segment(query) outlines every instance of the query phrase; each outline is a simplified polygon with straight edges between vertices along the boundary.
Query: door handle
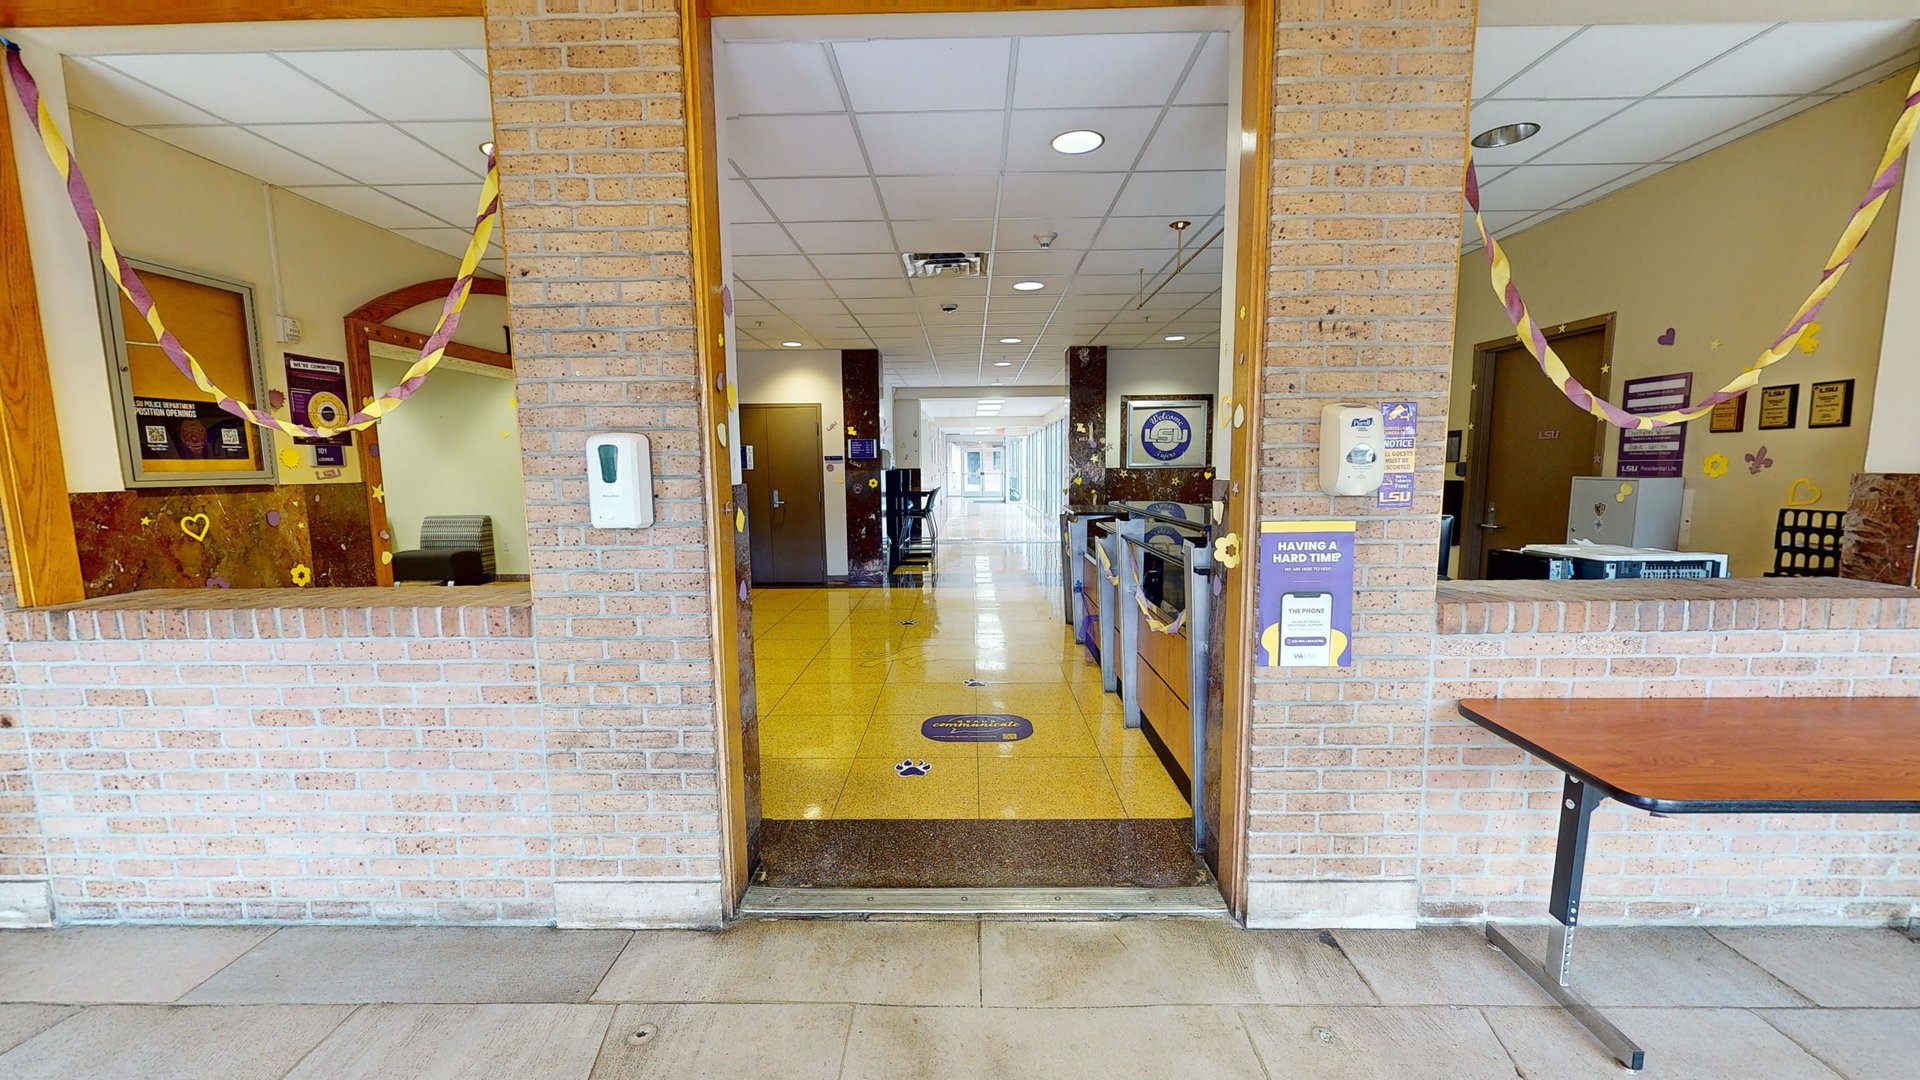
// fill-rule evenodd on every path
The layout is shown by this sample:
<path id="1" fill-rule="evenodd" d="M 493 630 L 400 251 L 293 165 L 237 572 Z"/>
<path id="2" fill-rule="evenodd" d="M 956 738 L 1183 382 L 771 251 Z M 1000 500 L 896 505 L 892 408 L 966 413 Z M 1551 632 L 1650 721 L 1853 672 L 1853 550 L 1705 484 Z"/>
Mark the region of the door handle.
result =
<path id="1" fill-rule="evenodd" d="M 781 508 L 785 505 L 782 500 L 778 489 L 773 489 L 771 499 L 771 506 L 776 509 Z"/>
<path id="2" fill-rule="evenodd" d="M 1500 524 L 1492 523 L 1481 523 L 1480 527 L 1485 530 L 1497 530 L 1502 529 L 1506 526 Z"/>

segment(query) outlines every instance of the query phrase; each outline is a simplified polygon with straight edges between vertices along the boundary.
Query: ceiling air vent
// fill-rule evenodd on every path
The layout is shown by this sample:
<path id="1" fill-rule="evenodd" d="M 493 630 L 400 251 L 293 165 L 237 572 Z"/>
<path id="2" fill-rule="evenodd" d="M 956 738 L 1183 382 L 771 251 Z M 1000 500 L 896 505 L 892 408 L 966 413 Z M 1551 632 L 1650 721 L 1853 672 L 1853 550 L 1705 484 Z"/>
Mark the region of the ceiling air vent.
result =
<path id="1" fill-rule="evenodd" d="M 901 255 L 909 278 L 927 278 L 945 275 L 961 277 L 983 277 L 987 271 L 987 254 L 983 252 L 908 252 Z"/>

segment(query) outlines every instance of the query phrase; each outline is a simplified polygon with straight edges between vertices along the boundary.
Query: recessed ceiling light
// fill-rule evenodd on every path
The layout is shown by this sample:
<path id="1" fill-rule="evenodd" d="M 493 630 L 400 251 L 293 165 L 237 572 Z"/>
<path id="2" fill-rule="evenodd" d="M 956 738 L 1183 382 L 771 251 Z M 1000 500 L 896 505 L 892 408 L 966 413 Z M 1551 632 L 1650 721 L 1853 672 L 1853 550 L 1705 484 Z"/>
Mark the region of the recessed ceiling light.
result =
<path id="1" fill-rule="evenodd" d="M 999 367 L 1007 367 L 1012 366 L 1013 362 L 1011 361 L 995 361 L 992 366 Z"/>
<path id="2" fill-rule="evenodd" d="M 1473 146 L 1484 149 L 1501 148 L 1517 144 L 1538 134 L 1541 128 L 1538 123 L 1522 121 L 1517 123 L 1499 126 L 1482 132 L 1471 139 Z"/>
<path id="3" fill-rule="evenodd" d="M 798 341 L 783 341 L 781 346 L 788 348 L 799 348 L 803 347 L 803 343 Z"/>
<path id="4" fill-rule="evenodd" d="M 495 151 L 495 143 L 491 141 L 486 141 L 479 144 L 478 148 L 483 155 L 491 156 Z"/>
<path id="5" fill-rule="evenodd" d="M 1022 339 L 1017 337 L 1009 337 L 1005 338 L 999 339 L 999 343 L 1004 344 L 1017 344 L 1022 343 Z"/>
<path id="6" fill-rule="evenodd" d="M 1176 334 L 1165 336 L 1164 340 L 1168 342 L 1181 342 L 1186 340 L 1186 335 Z"/>
<path id="7" fill-rule="evenodd" d="M 1035 291 L 1043 289 L 1045 286 L 1043 282 L 1035 281 L 1021 281 L 1013 284 L 1012 288 L 1018 291 Z"/>
<path id="8" fill-rule="evenodd" d="M 1053 149 L 1063 154 L 1072 155 L 1084 154 L 1097 149 L 1104 144 L 1104 136 L 1096 131 L 1081 129 L 1064 132 L 1056 136 L 1051 143 Z"/>

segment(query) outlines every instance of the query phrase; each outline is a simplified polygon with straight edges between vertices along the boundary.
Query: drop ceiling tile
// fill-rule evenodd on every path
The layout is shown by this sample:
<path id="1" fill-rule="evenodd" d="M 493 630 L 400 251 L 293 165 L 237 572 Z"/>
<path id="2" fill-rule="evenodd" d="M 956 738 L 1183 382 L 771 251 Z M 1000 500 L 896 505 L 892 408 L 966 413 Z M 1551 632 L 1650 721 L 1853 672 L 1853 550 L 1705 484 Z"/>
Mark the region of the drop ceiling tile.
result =
<path id="1" fill-rule="evenodd" d="M 218 117 L 183 102 L 101 63 L 82 57 L 69 57 L 66 68 L 66 87 L 69 100 L 73 105 L 124 126 L 137 127 L 149 125 L 218 124 L 222 122 Z"/>
<path id="2" fill-rule="evenodd" d="M 468 171 L 392 127 L 381 123 L 351 124 L 258 125 L 250 129 L 260 135 L 364 183 L 380 185 L 458 181 L 469 176 Z"/>
<path id="3" fill-rule="evenodd" d="M 943 221 L 897 221 L 893 227 L 894 235 L 903 249 L 911 251 L 970 251 L 987 250 L 993 242 L 994 222 L 989 218 Z"/>
<path id="4" fill-rule="evenodd" d="M 765 223 L 775 220 L 745 181 L 737 179 L 728 179 L 722 185 L 720 206 L 722 219 L 729 227 L 741 223 Z"/>
<path id="5" fill-rule="evenodd" d="M 1822 93 L 1838 94 L 1846 93 L 1889 77 L 1902 73 L 1913 65 L 1910 57 L 1902 56 L 1876 65 L 1823 88 Z"/>
<path id="6" fill-rule="evenodd" d="M 1150 290 L 1156 278 L 1174 260 L 1171 248 L 1166 249 L 1132 249 L 1098 250 L 1089 252 L 1082 268 L 1083 274 L 1117 278 L 1132 275 L 1134 284 L 1127 291 L 1138 291 L 1139 271 L 1144 268 Z"/>
<path id="7" fill-rule="evenodd" d="M 287 189 L 300 196 L 383 229 L 440 227 L 449 224 L 441 221 L 434 216 L 373 189 L 362 186 L 342 186 L 338 187 L 294 187 Z"/>
<path id="8" fill-rule="evenodd" d="M 1176 250 L 1176 233 L 1169 227 L 1168 220 L 1156 217 L 1114 217 L 1106 221 L 1093 245 L 1096 250 L 1131 249 L 1164 249 L 1169 256 Z M 1186 243 L 1193 246 L 1202 243 L 1221 228 L 1219 221 L 1195 220 L 1186 231 Z M 1216 245 L 1227 240 L 1224 236 Z"/>
<path id="9" fill-rule="evenodd" d="M 857 315 L 898 315 L 915 313 L 916 307 L 909 288 L 904 296 L 872 297 L 844 297 L 846 308 Z M 917 326 L 917 314 L 913 323 Z"/>
<path id="10" fill-rule="evenodd" d="M 491 104 L 487 79 L 453 51 L 418 49 L 375 49 L 278 53 L 279 58 L 380 117 L 398 121 L 472 120 L 491 121 Z"/>
<path id="11" fill-rule="evenodd" d="M 722 107 L 728 117 L 760 113 L 843 112 L 844 105 L 828 60 L 827 47 L 821 42 L 718 42 L 716 61 L 724 67 Z"/>
<path id="12" fill-rule="evenodd" d="M 931 304 L 940 300 L 964 297 L 981 297 L 986 294 L 987 284 L 985 278 L 961 278 L 949 276 L 942 276 L 933 278 L 914 278 L 909 281 L 916 296 L 922 298 L 923 303 Z"/>
<path id="13" fill-rule="evenodd" d="M 428 213 L 449 225 L 469 228 L 478 214 L 479 184 L 463 182 L 454 184 L 397 185 L 381 185 L 379 191 Z"/>
<path id="14" fill-rule="evenodd" d="M 1575 164 L 1571 165 L 1531 165 L 1516 167 L 1483 189 L 1482 206 L 1486 213 L 1545 210 L 1555 207 L 1585 192 L 1636 171 L 1637 166 L 1628 164 Z"/>
<path id="15" fill-rule="evenodd" d="M 440 251 L 456 256 L 463 255 L 471 236 L 462 229 L 437 228 L 407 228 L 390 230 L 395 233 Z"/>
<path id="16" fill-rule="evenodd" d="M 837 286 L 842 283 L 858 280 L 881 280 L 905 284 L 904 267 L 897 255 L 877 254 L 813 254 L 812 258 L 821 275 Z M 819 250 L 810 245 L 808 250 Z"/>
<path id="17" fill-rule="evenodd" d="M 1472 104 L 1468 129 L 1476 133 L 1511 124 L 1530 122 L 1540 124 L 1540 132 L 1525 141 L 1506 147 L 1473 150 L 1476 165 L 1498 166 L 1525 162 L 1534 159 L 1634 104 L 1636 99 L 1605 98 L 1589 99 L 1518 99 L 1497 98 Z M 1483 170 L 1483 182 L 1489 177 Z"/>
<path id="18" fill-rule="evenodd" d="M 479 148 L 483 143 L 493 140 L 491 120 L 452 121 L 412 122 L 404 125 L 405 131 L 460 165 L 477 180 L 485 174 L 485 155 Z"/>
<path id="19" fill-rule="evenodd" d="M 920 314 L 913 312 L 903 313 L 877 313 L 857 314 L 857 319 L 862 326 L 870 330 L 902 328 L 911 329 L 915 332 L 911 336 L 918 339 L 921 322 Z M 849 301 L 848 306 L 853 307 L 855 302 Z"/>
<path id="20" fill-rule="evenodd" d="M 1014 280 L 1033 278 L 1057 284 L 1063 283 L 1073 274 L 1082 257 L 1082 252 L 1065 250 L 1013 251 L 996 253 L 994 271 L 996 279 L 1004 277 Z"/>
<path id="21" fill-rule="evenodd" d="M 1105 214 L 1125 177 L 1123 173 L 1026 173 L 1007 175 L 1001 198 L 1001 213 L 1006 216 L 1025 217 L 1041 217 L 1058 214 L 1074 217 L 1100 216 Z"/>
<path id="22" fill-rule="evenodd" d="M 878 181 L 890 217 L 896 220 L 939 220 L 951 218 L 971 218 L 992 217 L 995 212 L 995 199 L 999 186 L 999 177 L 987 175 L 948 176 L 883 177 Z"/>
<path id="23" fill-rule="evenodd" d="M 1476 36 L 1472 93 L 1477 100 L 1498 91 L 1502 85 L 1578 31 L 1578 26 L 1481 27 Z"/>
<path id="24" fill-rule="evenodd" d="M 750 286 L 761 296 L 776 303 L 790 299 L 829 298 L 833 295 L 827 283 L 817 277 L 809 279 L 767 280 L 749 281 Z"/>
<path id="25" fill-rule="evenodd" d="M 1202 220 L 1222 211 L 1225 200 L 1225 171 L 1138 173 L 1130 177 L 1114 208 L 1114 214 L 1125 216 L 1160 216 L 1170 220 L 1177 218 Z"/>
<path id="26" fill-rule="evenodd" d="M 911 288 L 903 276 L 891 279 L 877 278 L 849 279 L 836 279 L 831 282 L 836 294 L 849 301 L 858 300 L 895 299 L 904 300 L 912 296 Z M 900 268 L 896 265 L 896 274 L 900 274 Z"/>
<path id="27" fill-rule="evenodd" d="M 1650 163 L 1667 158 L 1693 144 L 1753 120 L 1792 102 L 1790 97 L 1737 97 L 1733 98 L 1654 98 L 1637 104 L 1596 127 L 1539 155 L 1533 162 L 1539 164 Z"/>
<path id="28" fill-rule="evenodd" d="M 788 280 L 803 280 L 817 277 L 816 272 L 805 257 L 800 255 L 737 255 L 732 260 L 734 272 L 742 278 L 753 283 L 758 291 L 760 282 Z"/>
<path id="29" fill-rule="evenodd" d="M 779 117 L 757 116 L 742 117 L 729 122 L 728 156 L 743 176 L 752 179 L 767 177 L 849 177 L 866 175 L 867 171 L 850 119 L 842 114 Z"/>
<path id="30" fill-rule="evenodd" d="M 1198 35 L 1183 32 L 1070 36 L 1022 37 L 1013 98 L 1016 108 L 1146 105 L 1166 104 L 1200 41 Z"/>
<path id="31" fill-rule="evenodd" d="M 1162 111 L 1159 107 L 1142 108 L 1068 109 L 1040 109 L 1015 111 L 1009 130 L 1007 170 L 1011 172 L 1124 172 L 1132 167 Z M 1052 140 L 1063 132 L 1093 129 L 1106 139 L 1098 149 L 1073 156 L 1052 149 Z"/>
<path id="32" fill-rule="evenodd" d="M 806 318 L 809 325 L 822 325 L 826 320 L 817 316 L 845 316 L 848 324 L 852 325 L 851 317 L 847 315 L 843 306 L 837 299 L 798 299 L 782 301 L 779 306 L 782 313 L 797 319 Z"/>
<path id="33" fill-rule="evenodd" d="M 996 172 L 1000 166 L 1005 123 L 1004 112 L 893 113 L 860 115 L 856 121 L 876 175 L 937 175 Z"/>
<path id="34" fill-rule="evenodd" d="M 1229 99 L 1229 66 L 1228 48 L 1230 37 L 1226 32 L 1213 32 L 1208 34 L 1201 53 L 1175 98 L 1176 104 L 1189 105 L 1226 104 Z"/>
<path id="35" fill-rule="evenodd" d="M 1567 42 L 1544 61 L 1505 85 L 1498 96 L 1551 98 L 1636 97 L 1651 93 L 1768 29 L 1765 24 L 1692 24 L 1653 26 L 1591 26 Z"/>
<path id="36" fill-rule="evenodd" d="M 1227 106 L 1182 107 L 1169 109 L 1140 163 L 1141 169 L 1166 170 L 1224 169 L 1228 159 L 1229 139 L 1238 137 L 1237 125 L 1229 126 Z"/>
<path id="37" fill-rule="evenodd" d="M 1798 94 L 1814 92 L 1835 81 L 1920 46 L 1915 22 L 1903 21 L 1843 21 L 1790 23 L 1775 27 L 1662 92 L 1666 95 Z"/>
<path id="38" fill-rule="evenodd" d="M 751 255 L 791 255 L 800 252 L 779 224 L 763 224 L 755 223 L 731 225 L 725 230 L 724 239 L 729 256 Z"/>
<path id="39" fill-rule="evenodd" d="M 144 129 L 146 133 L 190 152 L 271 184 L 286 186 L 349 183 L 348 177 L 236 127 L 156 127 Z"/>
<path id="40" fill-rule="evenodd" d="M 879 220 L 883 215 L 871 179 L 857 178 L 760 180 L 752 184 L 776 216 L 784 222 L 861 221 Z"/>
<path id="41" fill-rule="evenodd" d="M 1669 156 L 1669 161 L 1678 162 L 1711 151 L 1745 136 L 1754 133 L 1831 99 L 1815 95 L 1811 95 L 1796 100 L 1744 123 L 1728 129 Z"/>
<path id="42" fill-rule="evenodd" d="M 1083 250 L 1089 247 L 1103 219 L 1096 217 L 1023 217 L 1007 216 L 1000 219 L 998 233 L 994 242 L 997 250 L 1040 250 L 1036 234 L 1051 232 L 1056 234 L 1050 247 L 1055 250 Z"/>
<path id="43" fill-rule="evenodd" d="M 903 269 L 898 261 L 893 238 L 886 225 L 880 222 L 837 222 L 833 223 L 793 223 L 788 227 L 801 250 L 811 254 L 884 254 L 890 257 L 891 273 L 900 273 Z M 887 276 L 884 274 L 864 273 L 856 276 Z"/>
<path id="44" fill-rule="evenodd" d="M 223 119 L 240 124 L 345 121 L 372 119 L 363 109 L 268 54 L 187 53 L 101 56 L 99 62 Z"/>
<path id="45" fill-rule="evenodd" d="M 1672 166 L 1664 163 L 1645 166 L 1580 194 L 1578 202 L 1569 201 L 1552 210 L 1545 212 L 1545 216 L 1537 215 L 1523 224 L 1529 227 L 1563 210 L 1594 201 L 1665 171 Z"/>
<path id="46" fill-rule="evenodd" d="M 1005 104 L 1010 42 L 999 37 L 937 40 L 901 39 L 837 42 L 832 45 L 851 102 L 856 112 L 948 110 L 953 109 L 1002 109 Z"/>

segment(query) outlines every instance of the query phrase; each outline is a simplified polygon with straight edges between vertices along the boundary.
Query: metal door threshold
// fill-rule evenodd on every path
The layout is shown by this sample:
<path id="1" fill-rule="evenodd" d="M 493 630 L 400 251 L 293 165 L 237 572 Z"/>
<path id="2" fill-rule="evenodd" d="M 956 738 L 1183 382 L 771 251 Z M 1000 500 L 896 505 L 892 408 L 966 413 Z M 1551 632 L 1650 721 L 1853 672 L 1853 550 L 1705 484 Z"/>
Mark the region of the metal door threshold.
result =
<path id="1" fill-rule="evenodd" d="M 750 886 L 737 913 L 743 918 L 974 917 L 1023 918 L 1046 920 L 1094 919 L 1124 917 L 1230 917 L 1219 891 L 1211 886 L 1159 888 L 1100 887 L 1048 888 L 1019 887 L 971 888 L 774 888 Z"/>

